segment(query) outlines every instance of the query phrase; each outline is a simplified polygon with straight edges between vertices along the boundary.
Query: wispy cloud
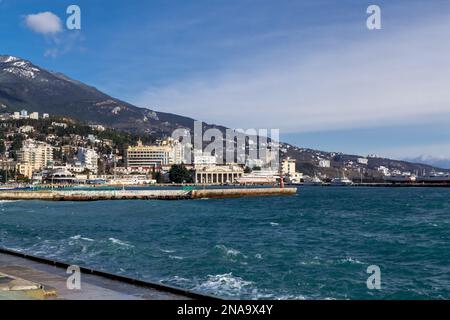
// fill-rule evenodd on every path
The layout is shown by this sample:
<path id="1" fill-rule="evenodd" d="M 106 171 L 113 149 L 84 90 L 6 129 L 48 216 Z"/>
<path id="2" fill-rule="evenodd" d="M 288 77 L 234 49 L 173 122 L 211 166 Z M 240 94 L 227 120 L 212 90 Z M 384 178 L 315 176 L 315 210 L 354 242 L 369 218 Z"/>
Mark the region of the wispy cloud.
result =
<path id="1" fill-rule="evenodd" d="M 450 18 L 443 15 L 412 25 L 391 24 L 376 32 L 365 30 L 354 37 L 346 35 L 345 40 L 329 39 L 316 42 L 322 50 L 304 54 L 306 43 L 301 45 L 290 44 L 271 53 L 264 53 L 264 59 L 250 58 L 216 74 L 186 79 L 163 87 L 151 87 L 134 101 L 140 105 L 185 114 L 212 122 L 220 122 L 232 127 L 259 127 L 280 128 L 285 132 L 295 132 L 365 127 L 402 123 L 426 117 L 438 115 L 450 118 L 450 81 L 448 75 L 450 71 L 450 44 L 447 39 L 450 34 Z"/>
<path id="2" fill-rule="evenodd" d="M 62 23 L 59 17 L 53 13 L 48 11 L 34 14 L 30 14 L 24 17 L 25 23 L 28 28 L 34 32 L 45 35 L 52 34 L 56 34 L 63 31 Z"/>
<path id="3" fill-rule="evenodd" d="M 70 32 L 65 32 L 64 36 L 58 37 L 54 37 L 49 41 L 50 47 L 45 51 L 44 56 L 49 57 L 55 58 L 73 51 L 75 50 L 81 52 L 86 51 L 82 44 L 84 37 L 81 32 L 77 31 L 72 31 Z"/>
<path id="4" fill-rule="evenodd" d="M 76 50 L 83 52 L 85 50 L 82 44 L 84 37 L 80 31 L 70 31 L 64 30 L 61 20 L 58 16 L 51 12 L 41 12 L 41 13 L 25 15 L 24 20 L 25 24 L 30 30 L 43 36 L 47 44 L 47 48 L 44 53 L 45 57 L 55 58 Z"/>

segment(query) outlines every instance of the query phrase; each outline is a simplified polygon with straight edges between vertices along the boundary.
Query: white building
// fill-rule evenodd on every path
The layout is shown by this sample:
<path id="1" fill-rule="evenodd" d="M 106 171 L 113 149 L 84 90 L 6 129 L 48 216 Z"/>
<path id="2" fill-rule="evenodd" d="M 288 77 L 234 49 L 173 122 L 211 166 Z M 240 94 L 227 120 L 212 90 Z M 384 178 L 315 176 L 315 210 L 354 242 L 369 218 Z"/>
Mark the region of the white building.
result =
<path id="1" fill-rule="evenodd" d="M 288 158 L 282 160 L 282 170 L 283 176 L 291 176 L 295 174 L 296 172 L 296 160 L 294 159 Z"/>
<path id="2" fill-rule="evenodd" d="M 49 114 L 47 113 L 43 113 L 42 115 L 42 119 L 46 119 L 49 118 Z"/>
<path id="3" fill-rule="evenodd" d="M 331 165 L 331 161 L 326 159 L 323 159 L 319 160 L 319 167 L 325 168 L 329 168 Z"/>
<path id="4" fill-rule="evenodd" d="M 16 119 L 14 120 L 20 119 L 20 113 L 18 112 L 14 112 L 12 115 L 12 119 Z"/>
<path id="5" fill-rule="evenodd" d="M 238 178 L 242 177 L 244 173 L 242 167 L 234 165 L 224 166 L 196 166 L 194 172 L 194 182 L 197 184 L 231 184 L 236 183 Z"/>
<path id="6" fill-rule="evenodd" d="M 177 141 L 172 141 L 170 145 L 172 149 L 170 156 L 169 163 L 172 164 L 182 164 L 187 162 L 185 158 L 185 146 Z"/>
<path id="7" fill-rule="evenodd" d="M 20 113 L 20 118 L 23 119 L 27 119 L 28 117 L 28 111 L 26 110 L 21 110 Z"/>
<path id="8" fill-rule="evenodd" d="M 37 112 L 32 112 L 31 114 L 30 112 L 29 118 L 34 120 L 38 120 L 39 118 L 39 113 Z"/>
<path id="9" fill-rule="evenodd" d="M 98 163 L 99 157 L 96 151 L 92 149 L 84 148 L 79 148 L 77 152 L 77 158 L 81 165 L 82 166 L 91 171 L 95 173 L 97 173 L 98 169 Z"/>
<path id="10" fill-rule="evenodd" d="M 102 132 L 106 130 L 106 129 L 103 125 L 95 124 L 93 125 L 89 125 L 90 128 L 97 131 Z"/>
<path id="11" fill-rule="evenodd" d="M 261 159 L 256 159 L 248 158 L 246 161 L 245 166 L 252 169 L 256 167 L 262 168 L 264 165 L 264 161 Z"/>
<path id="12" fill-rule="evenodd" d="M 34 127 L 29 125 L 25 125 L 18 128 L 19 133 L 30 133 L 34 131 Z"/>
<path id="13" fill-rule="evenodd" d="M 30 165 L 33 171 L 38 171 L 49 165 L 53 160 L 53 148 L 49 144 L 29 139 L 23 142 L 23 146 L 17 153 L 17 159 L 18 163 Z"/>
<path id="14" fill-rule="evenodd" d="M 366 158 L 358 158 L 357 161 L 359 164 L 367 165 L 368 163 L 368 159 Z"/>
<path id="15" fill-rule="evenodd" d="M 195 154 L 194 157 L 194 165 L 197 166 L 215 166 L 217 162 L 215 156 L 206 154 Z"/>
<path id="16" fill-rule="evenodd" d="M 161 146 L 144 146 L 140 140 L 136 146 L 131 146 L 127 148 L 126 155 L 126 166 L 131 170 L 138 170 L 142 171 L 158 168 L 164 165 L 169 165 L 172 151 L 171 147 L 167 145 Z"/>
<path id="17" fill-rule="evenodd" d="M 389 168 L 388 168 L 384 166 L 379 166 L 377 169 L 377 171 L 382 173 L 382 174 L 386 176 L 390 174 L 390 172 Z"/>
<path id="18" fill-rule="evenodd" d="M 66 123 L 52 122 L 52 126 L 58 127 L 67 128 L 68 125 Z"/>

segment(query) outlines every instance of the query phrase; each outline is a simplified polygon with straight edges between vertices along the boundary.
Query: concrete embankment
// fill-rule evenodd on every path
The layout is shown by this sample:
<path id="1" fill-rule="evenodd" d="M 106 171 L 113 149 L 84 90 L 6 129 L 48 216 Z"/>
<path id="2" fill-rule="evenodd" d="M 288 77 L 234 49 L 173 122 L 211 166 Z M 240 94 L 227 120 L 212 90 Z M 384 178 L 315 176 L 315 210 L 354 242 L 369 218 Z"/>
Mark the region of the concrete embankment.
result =
<path id="1" fill-rule="evenodd" d="M 249 189 L 215 189 L 193 190 L 101 190 L 89 191 L 71 190 L 41 191 L 0 191 L 0 200 L 36 200 L 59 201 L 86 201 L 109 200 L 178 200 L 189 199 L 212 198 L 231 198 L 253 196 L 272 196 L 291 195 L 296 193 L 296 188 L 253 188 Z"/>
<path id="2" fill-rule="evenodd" d="M 294 195 L 297 191 L 297 188 L 251 188 L 247 189 L 214 189 L 192 190 L 192 199 L 205 198 L 226 198 L 245 197 L 272 196 Z"/>
<path id="3" fill-rule="evenodd" d="M 70 290 L 67 286 L 68 271 L 69 263 L 51 260 L 6 249 L 0 247 L 0 300 L 44 299 L 85 300 L 188 300 L 194 299 L 205 300 L 214 300 L 218 298 L 158 283 L 154 283 L 84 267 L 80 267 L 81 277 L 81 288 L 77 290 Z"/>

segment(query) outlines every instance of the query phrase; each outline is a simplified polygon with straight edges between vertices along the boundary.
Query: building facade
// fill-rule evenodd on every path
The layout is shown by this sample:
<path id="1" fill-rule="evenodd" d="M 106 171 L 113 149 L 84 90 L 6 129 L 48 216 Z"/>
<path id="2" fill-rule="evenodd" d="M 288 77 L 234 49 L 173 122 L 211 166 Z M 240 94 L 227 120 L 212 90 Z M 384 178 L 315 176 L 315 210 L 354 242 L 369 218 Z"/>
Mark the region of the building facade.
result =
<path id="1" fill-rule="evenodd" d="M 46 166 L 53 161 L 53 148 L 48 144 L 41 142 L 29 139 L 24 141 L 22 148 L 17 152 L 17 162 L 20 164 L 26 164 L 30 165 L 33 171 L 38 171 L 42 169 Z"/>
<path id="2" fill-rule="evenodd" d="M 242 177 L 244 172 L 241 166 L 231 165 L 229 166 L 210 166 L 200 167 L 196 166 L 194 170 L 194 183 L 199 184 L 232 184 L 236 183 L 238 178 Z"/>
<path id="3" fill-rule="evenodd" d="M 198 154 L 194 155 L 194 165 L 197 166 L 215 166 L 217 161 L 215 156 L 204 154 Z"/>
<path id="4" fill-rule="evenodd" d="M 38 120 L 39 118 L 39 113 L 37 112 L 32 112 L 31 114 L 30 112 L 29 118 L 34 120 Z"/>
<path id="5" fill-rule="evenodd" d="M 185 163 L 185 150 L 183 145 L 172 139 L 167 139 L 158 143 L 160 144 L 154 145 L 144 146 L 141 141 L 138 141 L 137 145 L 128 148 L 126 152 L 126 165 L 128 169 L 136 169 L 141 171 L 157 169 L 166 166 Z"/>
<path id="6" fill-rule="evenodd" d="M 295 159 L 287 158 L 282 161 L 282 171 L 283 175 L 291 176 L 295 174 L 296 172 L 296 161 Z"/>
<path id="7" fill-rule="evenodd" d="M 33 166 L 29 164 L 25 163 L 18 163 L 16 167 L 17 173 L 20 175 L 27 177 L 28 179 L 32 179 L 33 175 Z"/>
<path id="8" fill-rule="evenodd" d="M 331 164 L 331 161 L 326 159 L 323 159 L 319 160 L 318 166 L 322 168 L 330 168 Z"/>
<path id="9" fill-rule="evenodd" d="M 168 165 L 170 163 L 171 157 L 172 148 L 168 145 L 156 146 L 144 146 L 139 140 L 137 146 L 133 146 L 128 148 L 126 152 L 126 164 L 127 168 L 132 169 L 145 169 L 149 170 L 152 169 L 159 168 L 164 165 Z"/>
<path id="10" fill-rule="evenodd" d="M 98 162 L 99 158 L 98 154 L 94 149 L 84 148 L 83 147 L 78 149 L 77 154 L 77 158 L 78 160 L 81 164 L 81 166 L 95 173 L 99 172 L 98 171 Z"/>

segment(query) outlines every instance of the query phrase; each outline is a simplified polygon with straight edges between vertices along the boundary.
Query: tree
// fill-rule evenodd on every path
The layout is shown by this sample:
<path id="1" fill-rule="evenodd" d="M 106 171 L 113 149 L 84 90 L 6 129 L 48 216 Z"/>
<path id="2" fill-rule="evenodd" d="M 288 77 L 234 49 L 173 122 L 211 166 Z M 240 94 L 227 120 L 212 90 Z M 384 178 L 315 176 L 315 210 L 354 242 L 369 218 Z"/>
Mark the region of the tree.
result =
<path id="1" fill-rule="evenodd" d="M 22 148 L 23 140 L 24 142 L 24 137 L 21 135 L 14 135 L 13 140 L 13 144 L 12 142 L 11 149 L 12 151 L 16 151 Z"/>
<path id="2" fill-rule="evenodd" d="M 163 181 L 163 176 L 161 172 L 160 171 L 156 171 L 158 172 L 154 172 L 152 175 L 154 180 L 155 179 L 157 183 L 162 183 Z"/>
<path id="3" fill-rule="evenodd" d="M 6 152 L 6 148 L 5 145 L 4 140 L 0 140 L 0 155 L 2 155 Z"/>
<path id="4" fill-rule="evenodd" d="M 180 165 L 173 165 L 169 171 L 169 177 L 172 182 L 177 183 L 193 183 L 192 172 L 187 169 L 183 164 Z"/>

